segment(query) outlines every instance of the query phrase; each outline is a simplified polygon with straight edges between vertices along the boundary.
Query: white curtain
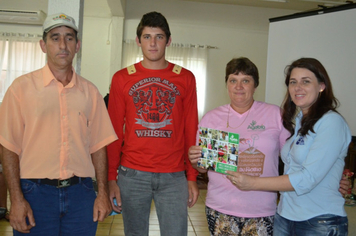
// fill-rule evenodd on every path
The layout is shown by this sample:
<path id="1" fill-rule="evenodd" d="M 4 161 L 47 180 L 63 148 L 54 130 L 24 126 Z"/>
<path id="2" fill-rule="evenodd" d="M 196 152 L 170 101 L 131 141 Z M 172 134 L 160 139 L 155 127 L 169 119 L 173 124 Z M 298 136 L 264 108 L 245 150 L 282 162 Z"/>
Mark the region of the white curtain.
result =
<path id="1" fill-rule="evenodd" d="M 41 36 L 32 34 L 12 33 L 8 33 L 0 32 L 0 66 L 1 70 L 0 85 L 0 102 L 1 102 L 6 91 L 11 84 L 15 78 L 40 68 L 44 66 L 46 62 L 46 54 L 42 52 L 39 43 Z"/>
<path id="2" fill-rule="evenodd" d="M 173 43 L 168 47 L 166 49 L 166 59 L 171 62 L 179 65 L 192 71 L 195 76 L 197 85 L 198 106 L 198 110 L 199 118 L 200 119 L 204 113 L 205 103 L 206 73 L 208 53 L 208 46 L 185 44 Z M 135 63 L 143 59 L 142 51 L 136 44 L 135 40 L 127 40 L 124 42 L 123 57 L 123 67 L 126 67 Z"/>

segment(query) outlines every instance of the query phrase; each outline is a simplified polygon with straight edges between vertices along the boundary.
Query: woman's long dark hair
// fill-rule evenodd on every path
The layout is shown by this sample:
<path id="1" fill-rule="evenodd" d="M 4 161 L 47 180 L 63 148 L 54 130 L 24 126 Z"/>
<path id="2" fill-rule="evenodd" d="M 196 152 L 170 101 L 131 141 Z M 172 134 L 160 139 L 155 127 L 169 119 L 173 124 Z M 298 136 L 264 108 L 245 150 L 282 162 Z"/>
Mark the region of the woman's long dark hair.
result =
<path id="1" fill-rule="evenodd" d="M 303 136 L 307 135 L 309 131 L 314 132 L 313 128 L 316 122 L 327 112 L 331 110 L 337 112 L 336 109 L 339 104 L 338 100 L 334 96 L 332 86 L 329 76 L 323 65 L 317 60 L 313 58 L 300 58 L 292 63 L 291 65 L 286 67 L 286 76 L 285 83 L 287 87 L 289 86 L 289 82 L 292 70 L 295 68 L 303 68 L 313 72 L 317 79 L 319 83 L 325 83 L 325 89 L 320 93 L 318 98 L 314 104 L 308 109 L 308 113 L 303 116 L 301 123 L 301 127 L 298 131 L 299 134 Z M 282 117 L 284 127 L 292 134 L 289 138 L 293 136 L 294 132 L 294 119 L 297 111 L 297 107 L 292 100 L 288 89 L 287 90 L 283 104 L 283 108 Z"/>

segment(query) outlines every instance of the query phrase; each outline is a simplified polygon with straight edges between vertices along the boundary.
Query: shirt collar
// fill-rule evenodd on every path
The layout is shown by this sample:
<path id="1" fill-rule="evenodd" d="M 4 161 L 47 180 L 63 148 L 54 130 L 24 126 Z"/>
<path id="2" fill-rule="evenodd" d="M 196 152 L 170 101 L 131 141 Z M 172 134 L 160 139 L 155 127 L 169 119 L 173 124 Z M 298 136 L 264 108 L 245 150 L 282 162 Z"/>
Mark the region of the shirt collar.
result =
<path id="1" fill-rule="evenodd" d="M 301 110 L 300 110 L 296 116 L 296 119 L 301 120 L 303 116 L 303 114 Z"/>
<path id="2" fill-rule="evenodd" d="M 43 86 L 45 87 L 49 85 L 53 80 L 56 81 L 56 79 L 50 69 L 47 63 L 43 69 Z M 70 88 L 76 86 L 77 86 L 79 90 L 83 91 L 83 87 L 79 79 L 78 81 L 78 76 L 75 71 L 74 67 L 72 67 L 73 74 L 72 77 L 71 82 L 65 87 Z"/>

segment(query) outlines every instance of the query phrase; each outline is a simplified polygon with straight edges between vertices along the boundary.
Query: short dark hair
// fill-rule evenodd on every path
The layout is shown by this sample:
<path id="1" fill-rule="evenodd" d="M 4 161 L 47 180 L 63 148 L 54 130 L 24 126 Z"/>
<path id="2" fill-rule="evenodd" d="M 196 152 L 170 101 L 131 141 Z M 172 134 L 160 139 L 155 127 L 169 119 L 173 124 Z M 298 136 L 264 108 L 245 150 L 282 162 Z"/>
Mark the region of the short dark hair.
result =
<path id="1" fill-rule="evenodd" d="M 169 39 L 171 35 L 171 34 L 168 23 L 166 19 L 161 13 L 155 12 L 151 12 L 144 14 L 138 26 L 137 27 L 136 34 L 140 43 L 140 38 L 142 34 L 142 32 L 145 27 L 149 27 L 160 28 L 165 33 L 167 42 L 167 44 Z"/>
<path id="2" fill-rule="evenodd" d="M 45 43 L 47 39 L 47 36 L 50 31 L 48 32 L 43 32 L 42 38 Z M 77 43 L 78 41 L 78 32 L 77 31 L 73 29 L 75 35 L 75 39 Z M 72 29 L 72 28 L 65 26 L 66 27 Z"/>
<path id="3" fill-rule="evenodd" d="M 245 57 L 238 57 L 240 58 L 235 58 L 228 62 L 227 66 L 226 67 L 225 79 L 225 83 L 227 83 L 229 75 L 233 74 L 237 75 L 240 73 L 251 76 L 254 80 L 254 87 L 257 88 L 259 84 L 259 73 L 257 67 L 252 61 Z"/>

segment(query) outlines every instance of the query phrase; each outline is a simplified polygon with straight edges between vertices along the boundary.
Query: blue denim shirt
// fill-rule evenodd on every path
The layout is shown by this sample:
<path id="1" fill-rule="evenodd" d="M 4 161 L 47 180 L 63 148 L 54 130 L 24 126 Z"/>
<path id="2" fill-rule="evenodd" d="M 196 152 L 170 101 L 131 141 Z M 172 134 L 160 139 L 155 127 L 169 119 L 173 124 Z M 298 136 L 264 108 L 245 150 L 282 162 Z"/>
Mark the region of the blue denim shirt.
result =
<path id="1" fill-rule="evenodd" d="M 346 157 L 349 144 L 351 140 L 351 132 L 346 122 L 340 114 L 329 110 L 314 126 L 315 133 L 309 132 L 305 137 L 298 134 L 302 117 L 301 111 L 296 118 L 295 134 L 285 143 L 281 153 L 282 159 L 285 164 L 284 174 L 288 175 L 291 183 L 296 191 L 281 192 L 281 199 L 278 208 L 278 213 L 289 220 L 300 221 L 306 220 L 322 214 L 333 214 L 341 216 L 347 216 L 344 207 L 344 200 L 338 189 L 344 166 L 344 158 Z"/>

